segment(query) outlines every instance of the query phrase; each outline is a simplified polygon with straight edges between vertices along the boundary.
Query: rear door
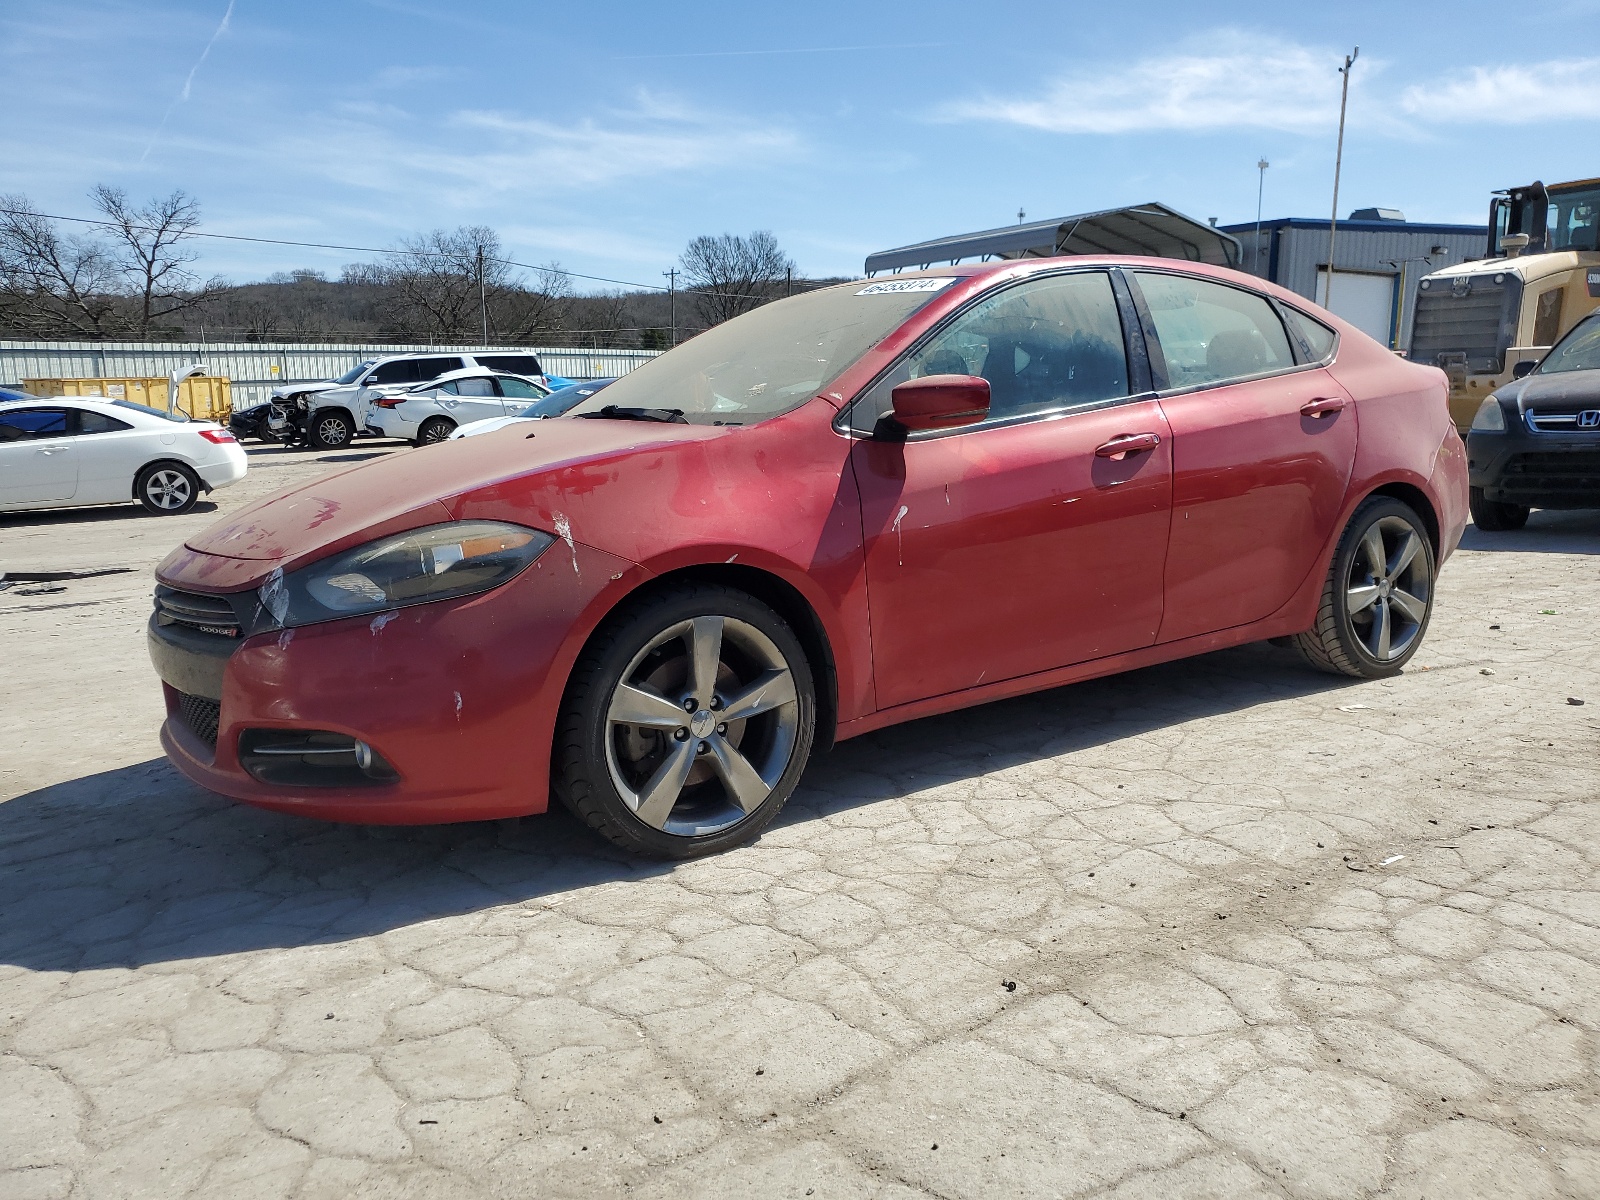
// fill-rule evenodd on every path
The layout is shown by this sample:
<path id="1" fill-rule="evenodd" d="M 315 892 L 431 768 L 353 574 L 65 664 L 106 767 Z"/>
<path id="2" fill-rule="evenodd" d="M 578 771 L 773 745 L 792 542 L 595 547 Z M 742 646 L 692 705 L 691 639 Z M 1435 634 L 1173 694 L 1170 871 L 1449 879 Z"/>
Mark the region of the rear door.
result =
<path id="1" fill-rule="evenodd" d="M 441 397 L 452 410 L 452 414 L 458 425 L 503 416 L 503 408 L 493 379 L 488 376 L 462 378 L 454 381 L 455 398 Z"/>
<path id="2" fill-rule="evenodd" d="M 1356 411 L 1351 399 L 1298 336 L 1292 339 L 1273 303 L 1254 291 L 1176 272 L 1140 271 L 1129 273 L 1153 331 L 1152 370 L 1166 375 L 1159 401 L 1172 430 L 1174 483 L 1172 522 L 1165 572 L 1165 612 L 1159 636 L 1162 643 L 1261 620 L 1282 607 L 1320 562 L 1320 553 L 1342 511 L 1356 449 Z"/>
<path id="3" fill-rule="evenodd" d="M 22 409 L 12 408 L 0 409 L 0 504 L 19 505 L 69 500 L 75 496 L 78 479 L 77 449 L 72 435 L 72 409 L 47 406 L 30 406 Z"/>

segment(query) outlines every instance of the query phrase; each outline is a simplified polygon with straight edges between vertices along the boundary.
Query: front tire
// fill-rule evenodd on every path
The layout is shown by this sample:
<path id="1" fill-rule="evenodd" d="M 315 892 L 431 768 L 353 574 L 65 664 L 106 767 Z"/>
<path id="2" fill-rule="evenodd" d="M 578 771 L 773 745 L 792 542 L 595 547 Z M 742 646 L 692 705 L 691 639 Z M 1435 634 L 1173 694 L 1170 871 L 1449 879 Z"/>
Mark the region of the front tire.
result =
<path id="1" fill-rule="evenodd" d="M 350 418 L 340 412 L 312 413 L 311 420 L 311 439 L 317 448 L 323 450 L 331 450 L 340 449 L 350 444 L 354 436 L 354 425 Z"/>
<path id="2" fill-rule="evenodd" d="M 200 479 L 193 470 L 184 464 L 175 462 L 154 463 L 141 470 L 135 481 L 135 496 L 146 511 L 156 515 L 180 515 L 189 511 L 195 506 L 202 489 Z"/>
<path id="3" fill-rule="evenodd" d="M 456 423 L 445 417 L 435 417 L 424 422 L 419 428 L 416 443 L 418 447 L 440 442 L 447 440 L 456 427 Z"/>
<path id="4" fill-rule="evenodd" d="M 1413 508 L 1388 496 L 1369 497 L 1356 509 L 1333 555 L 1314 627 L 1294 639 L 1306 662 L 1324 672 L 1364 678 L 1380 678 L 1398 674 L 1420 648 L 1431 614 L 1435 572 L 1434 553 L 1425 527 Z"/>
<path id="5" fill-rule="evenodd" d="M 1481 487 L 1470 487 L 1469 492 L 1469 508 L 1475 527 L 1487 532 L 1515 531 L 1524 527 L 1530 515 L 1530 509 L 1524 506 L 1488 500 Z"/>
<path id="6" fill-rule="evenodd" d="M 752 841 L 771 823 L 796 786 L 808 760 L 815 732 L 816 709 L 813 680 L 806 654 L 790 627 L 769 606 L 735 589 L 711 584 L 685 584 L 632 601 L 603 626 L 576 664 L 557 726 L 555 773 L 558 795 L 580 820 L 625 850 L 654 857 L 685 860 Z"/>

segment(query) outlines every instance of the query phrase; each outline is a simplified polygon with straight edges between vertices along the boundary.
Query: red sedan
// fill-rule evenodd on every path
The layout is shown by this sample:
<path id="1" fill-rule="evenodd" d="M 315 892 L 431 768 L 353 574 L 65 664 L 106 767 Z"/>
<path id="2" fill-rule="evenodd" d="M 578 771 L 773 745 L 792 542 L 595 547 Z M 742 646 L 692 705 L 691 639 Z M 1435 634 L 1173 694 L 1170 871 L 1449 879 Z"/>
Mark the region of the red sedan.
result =
<path id="1" fill-rule="evenodd" d="M 775 818 L 816 748 L 901 721 L 1265 638 L 1291 639 L 1315 667 L 1368 678 L 1396 673 L 1416 652 L 1428 625 L 1437 570 L 1465 525 L 1468 473 L 1439 370 L 1410 364 L 1295 294 L 1235 272 L 1163 260 L 1069 258 L 961 267 L 834 286 L 769 305 L 704 333 L 629 375 L 559 419 L 378 460 L 275 496 L 195 537 L 162 562 L 148 640 L 166 695 L 165 751 L 191 780 L 254 805 L 338 820 L 400 824 L 473 820 L 544 812 L 552 791 L 596 830 L 632 851 L 683 858 L 750 840 Z"/>

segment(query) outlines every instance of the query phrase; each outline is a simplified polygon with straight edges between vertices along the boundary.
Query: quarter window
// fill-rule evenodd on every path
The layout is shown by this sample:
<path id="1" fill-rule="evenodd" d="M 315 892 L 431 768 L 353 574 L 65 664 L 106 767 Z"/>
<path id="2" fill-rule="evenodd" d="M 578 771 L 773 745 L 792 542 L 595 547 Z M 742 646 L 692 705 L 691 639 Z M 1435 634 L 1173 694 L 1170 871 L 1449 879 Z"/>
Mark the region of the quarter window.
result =
<path id="1" fill-rule="evenodd" d="M 1284 326 L 1265 298 L 1244 290 L 1188 276 L 1139 272 L 1134 275 L 1144 296 L 1165 359 L 1169 388 L 1187 389 L 1289 369 L 1295 365 Z"/>
<path id="2" fill-rule="evenodd" d="M 129 424 L 92 410 L 78 410 L 78 433 L 83 434 L 96 434 L 127 430 L 133 427 Z"/>
<path id="3" fill-rule="evenodd" d="M 1128 396 L 1128 368 L 1121 320 L 1108 274 L 1091 270 L 1032 280 L 1003 290 L 973 305 L 920 349 L 907 357 L 858 404 L 853 427 L 868 433 L 892 407 L 892 388 L 909 379 L 942 374 L 975 375 L 988 380 L 991 390 L 990 421 L 1068 409 Z"/>
<path id="4" fill-rule="evenodd" d="M 1323 362 L 1333 351 L 1337 336 L 1333 330 L 1319 321 L 1293 308 L 1285 307 L 1283 311 L 1287 322 L 1293 331 L 1297 333 L 1309 349 L 1311 362 Z"/>

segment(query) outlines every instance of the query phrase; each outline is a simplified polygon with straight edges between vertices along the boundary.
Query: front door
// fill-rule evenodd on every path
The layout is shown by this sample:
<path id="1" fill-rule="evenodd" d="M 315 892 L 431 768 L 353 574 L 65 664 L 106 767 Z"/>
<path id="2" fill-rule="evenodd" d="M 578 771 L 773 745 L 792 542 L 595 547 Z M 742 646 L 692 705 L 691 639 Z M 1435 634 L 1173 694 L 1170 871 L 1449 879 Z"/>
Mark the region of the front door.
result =
<path id="1" fill-rule="evenodd" d="M 1282 322 L 1271 305 L 1255 292 L 1181 274 L 1133 273 L 1155 328 L 1170 387 L 1160 400 L 1174 437 L 1174 503 L 1166 572 L 1166 610 L 1159 639 L 1165 642 L 1263 620 L 1286 603 L 1314 568 L 1344 505 L 1356 447 L 1356 410 L 1348 395 L 1323 367 L 1297 362 Z"/>
<path id="2" fill-rule="evenodd" d="M 1086 271 L 1033 279 L 1006 289 L 969 308 L 857 402 L 853 425 L 864 431 L 889 407 L 889 391 L 903 379 L 935 374 L 980 374 L 991 383 L 990 419 L 972 428 L 914 435 L 905 441 L 858 440 L 852 458 L 862 502 L 877 703 L 882 709 L 1152 644 L 1162 616 L 1161 577 L 1170 517 L 1171 439 L 1158 402 L 1131 397 L 1122 325 L 1106 273 Z M 1152 449 L 1109 456 L 1095 453 L 1122 435 L 1154 434 Z"/>
<path id="3" fill-rule="evenodd" d="M 67 500 L 75 496 L 78 478 L 78 455 L 71 427 L 72 412 L 64 408 L 31 407 L 23 409 L 9 408 L 0 414 L 0 502 L 19 505 Z"/>

